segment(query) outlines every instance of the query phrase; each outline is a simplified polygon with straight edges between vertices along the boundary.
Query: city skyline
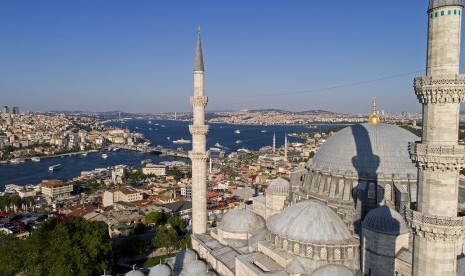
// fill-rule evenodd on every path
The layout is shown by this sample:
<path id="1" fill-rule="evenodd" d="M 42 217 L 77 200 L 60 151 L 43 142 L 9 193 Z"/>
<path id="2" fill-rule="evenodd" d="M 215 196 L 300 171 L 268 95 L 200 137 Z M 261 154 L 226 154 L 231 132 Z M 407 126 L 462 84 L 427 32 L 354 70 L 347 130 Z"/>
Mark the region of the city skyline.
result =
<path id="1" fill-rule="evenodd" d="M 192 3 L 187 1 L 165 2 L 92 1 L 68 2 L 50 1 L 38 3 L 31 1 L 8 1 L 0 3 L 0 24 L 10 27 L 0 29 L 4 43 L 0 50 L 0 90 L 2 94 L 2 105 L 19 106 L 27 110 L 68 110 L 101 111 L 117 110 L 144 113 L 187 112 L 191 109 L 186 97 L 192 93 L 193 35 L 198 25 L 202 28 L 204 51 L 207 55 L 206 66 L 206 94 L 211 98 L 207 110 L 265 109 L 272 108 L 293 111 L 318 109 L 347 113 L 369 113 L 371 96 L 376 96 L 380 110 L 391 112 L 420 112 L 421 108 L 413 93 L 412 77 L 424 75 L 426 54 L 425 12 L 427 1 L 407 3 L 397 0 L 381 3 L 369 1 L 321 3 L 293 3 L 280 1 L 234 2 L 221 2 L 207 1 Z"/>

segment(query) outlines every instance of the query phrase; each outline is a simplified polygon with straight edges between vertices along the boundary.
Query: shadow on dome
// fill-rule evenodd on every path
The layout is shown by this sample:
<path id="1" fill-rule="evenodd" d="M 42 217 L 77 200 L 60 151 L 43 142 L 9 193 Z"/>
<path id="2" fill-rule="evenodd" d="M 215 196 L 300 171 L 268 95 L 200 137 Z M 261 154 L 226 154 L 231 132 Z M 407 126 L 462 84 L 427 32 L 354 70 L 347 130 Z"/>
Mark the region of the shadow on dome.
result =
<path id="1" fill-rule="evenodd" d="M 383 193 L 382 188 L 377 186 L 377 170 L 380 164 L 380 156 L 374 155 L 369 133 L 365 126 L 365 125 L 358 124 L 350 126 L 355 143 L 356 150 L 356 154 L 352 159 L 352 164 L 356 170 L 358 177 L 357 186 L 353 188 L 352 193 L 356 210 L 356 216 L 354 222 L 354 227 L 355 233 L 360 234 L 361 227 L 361 223 L 367 213 L 374 208 L 378 207 L 383 198 L 383 195 L 378 195 L 379 192 Z"/>

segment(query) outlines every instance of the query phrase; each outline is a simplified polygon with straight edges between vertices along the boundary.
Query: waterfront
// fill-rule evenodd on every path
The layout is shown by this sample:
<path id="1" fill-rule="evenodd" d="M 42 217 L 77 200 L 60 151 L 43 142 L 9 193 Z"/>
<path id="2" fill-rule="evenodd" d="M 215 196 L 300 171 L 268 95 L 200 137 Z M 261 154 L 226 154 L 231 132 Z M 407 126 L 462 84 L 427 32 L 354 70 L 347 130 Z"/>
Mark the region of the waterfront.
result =
<path id="1" fill-rule="evenodd" d="M 44 179 L 54 179 L 69 180 L 80 175 L 81 171 L 91 170 L 97 168 L 102 168 L 122 164 L 132 166 L 141 166 L 141 160 L 150 159 L 155 163 L 174 160 L 189 161 L 185 159 L 157 156 L 153 154 L 126 151 L 110 152 L 104 152 L 109 155 L 107 159 L 101 158 L 101 152 L 90 153 L 85 157 L 80 155 L 49 158 L 42 158 L 40 162 L 27 162 L 19 164 L 0 164 L 0 191 L 3 191 L 5 184 L 12 184 L 23 185 L 30 184 L 38 184 Z M 209 133 L 207 137 L 207 148 L 213 147 L 217 142 L 233 151 L 242 148 L 257 150 L 265 145 L 272 146 L 273 133 L 276 133 L 276 147 L 283 145 L 285 133 L 291 133 L 304 130 L 311 130 L 302 125 L 276 126 L 233 125 L 223 124 L 211 124 Z M 191 135 L 188 130 L 189 121 L 171 121 L 167 120 L 159 121 L 152 120 L 150 125 L 147 120 L 128 120 L 123 123 L 119 122 L 114 122 L 107 124 L 118 127 L 127 128 L 132 132 L 139 132 L 152 142 L 153 146 L 160 145 L 166 148 L 182 148 L 187 151 L 191 148 L 191 144 L 175 144 L 171 141 L 182 139 L 190 139 Z M 56 164 L 62 164 L 62 169 L 50 173 L 48 167 Z M 337 126 L 333 125 L 318 125 L 317 129 L 323 131 Z M 304 140 L 289 136 L 289 142 L 303 142 Z M 240 130 L 239 134 L 235 134 L 235 130 Z M 242 143 L 235 143 L 238 139 Z"/>

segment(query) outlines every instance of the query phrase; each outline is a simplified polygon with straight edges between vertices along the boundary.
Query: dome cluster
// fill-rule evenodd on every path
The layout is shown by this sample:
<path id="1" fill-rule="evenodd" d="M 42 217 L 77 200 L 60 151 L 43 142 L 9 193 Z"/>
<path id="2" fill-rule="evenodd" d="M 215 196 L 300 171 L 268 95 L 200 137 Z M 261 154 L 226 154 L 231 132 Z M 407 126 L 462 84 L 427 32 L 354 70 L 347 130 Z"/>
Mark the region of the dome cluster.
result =
<path id="1" fill-rule="evenodd" d="M 408 233 L 409 229 L 404 219 L 398 212 L 387 206 L 381 206 L 369 212 L 366 216 L 363 222 L 363 228 L 376 232 L 389 235 L 398 235 Z"/>
<path id="2" fill-rule="evenodd" d="M 270 184 L 268 186 L 266 190 L 266 194 L 277 195 L 284 195 L 288 196 L 291 192 L 291 184 L 286 180 L 282 178 L 277 178 L 273 180 L 272 180 Z"/>
<path id="3" fill-rule="evenodd" d="M 218 226 L 219 229 L 225 232 L 234 233 L 251 233 L 259 229 L 263 228 L 265 225 L 264 219 L 247 209 L 235 209 L 225 213 Z"/>

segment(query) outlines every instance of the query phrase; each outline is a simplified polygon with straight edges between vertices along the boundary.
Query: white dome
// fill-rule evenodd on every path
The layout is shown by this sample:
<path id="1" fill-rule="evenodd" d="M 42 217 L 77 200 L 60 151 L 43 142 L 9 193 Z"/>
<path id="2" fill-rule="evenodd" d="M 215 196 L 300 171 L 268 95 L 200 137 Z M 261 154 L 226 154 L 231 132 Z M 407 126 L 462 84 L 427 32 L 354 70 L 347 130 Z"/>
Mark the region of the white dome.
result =
<path id="1" fill-rule="evenodd" d="M 204 273 L 208 270 L 207 266 L 204 262 L 200 260 L 198 260 L 191 262 L 183 271 L 183 276 L 196 276 L 200 274 L 200 273 Z"/>
<path id="2" fill-rule="evenodd" d="M 383 123 L 375 125 L 366 123 L 349 126 L 343 129 L 331 136 L 321 147 L 307 165 L 307 167 L 345 174 L 350 173 L 357 175 L 383 175 L 389 177 L 396 176 L 407 179 L 409 177 L 416 178 L 417 170 L 410 159 L 408 151 L 408 142 L 416 141 L 421 139 L 412 133 L 400 127 Z"/>
<path id="3" fill-rule="evenodd" d="M 138 270 L 133 270 L 128 272 L 124 275 L 127 276 L 147 276 L 144 273 Z"/>
<path id="4" fill-rule="evenodd" d="M 225 213 L 221 221 L 219 222 L 218 227 L 221 230 L 225 232 L 236 233 L 250 233 L 265 226 L 265 222 L 262 218 L 251 211 L 247 209 L 235 209 L 229 211 Z"/>
<path id="5" fill-rule="evenodd" d="M 194 261 L 196 261 L 198 258 L 197 254 L 195 251 L 188 249 L 187 249 L 180 251 L 175 258 L 174 267 L 180 269 L 187 267 L 187 265 Z"/>
<path id="6" fill-rule="evenodd" d="M 268 186 L 266 190 L 267 195 L 268 194 L 277 195 L 289 195 L 291 190 L 291 186 L 289 182 L 286 180 L 282 178 L 277 178 L 273 180 L 272 180 L 270 184 Z"/>
<path id="7" fill-rule="evenodd" d="M 346 267 L 341 265 L 334 265 L 333 264 L 329 265 L 323 266 L 314 271 L 311 275 L 312 276 L 330 276 L 328 275 L 335 276 L 351 276 L 355 275 Z"/>
<path id="8" fill-rule="evenodd" d="M 306 200 L 291 206 L 285 209 L 280 213 L 274 215 L 269 218 L 266 223 L 267 228 L 273 233 L 281 237 L 304 243 L 319 244 L 324 245 L 335 244 L 339 245 L 348 244 L 354 244 L 354 240 L 346 226 L 336 213 L 335 213 L 324 204 L 313 200 Z"/>
<path id="9" fill-rule="evenodd" d="M 164 264 L 159 264 L 155 266 L 151 268 L 149 273 L 148 276 L 171 276 L 172 274 L 171 268 L 168 265 Z"/>

